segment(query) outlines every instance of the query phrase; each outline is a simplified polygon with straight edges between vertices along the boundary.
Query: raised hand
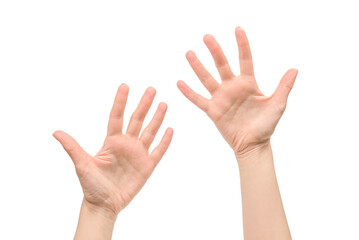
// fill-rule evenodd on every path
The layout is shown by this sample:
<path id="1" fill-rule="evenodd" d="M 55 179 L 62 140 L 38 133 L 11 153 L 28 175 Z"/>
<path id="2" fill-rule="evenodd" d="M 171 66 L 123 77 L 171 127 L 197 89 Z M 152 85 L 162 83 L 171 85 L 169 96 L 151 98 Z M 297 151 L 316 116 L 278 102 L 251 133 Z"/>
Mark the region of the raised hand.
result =
<path id="1" fill-rule="evenodd" d="M 143 186 L 166 151 L 172 139 L 173 131 L 170 127 L 167 129 L 159 145 L 149 154 L 149 149 L 164 118 L 167 108 L 166 103 L 160 103 L 153 118 L 147 127 L 140 133 L 145 117 L 150 108 L 156 93 L 154 88 L 148 88 L 144 94 L 137 108 L 131 117 L 129 123 L 126 133 L 122 133 L 123 117 L 129 89 L 127 85 L 122 84 L 118 90 L 109 119 L 107 136 L 101 149 L 94 157 L 85 152 L 75 140 L 67 134 L 61 131 L 55 131 L 54 136 L 62 145 L 73 161 L 84 193 L 84 204 L 100 208 L 115 214 L 116 215 L 131 201 Z"/>
<path id="2" fill-rule="evenodd" d="M 298 71 L 295 69 L 288 70 L 282 78 L 275 92 L 270 96 L 264 96 L 259 89 L 255 80 L 251 53 L 247 37 L 243 29 L 238 27 L 235 31 L 239 52 L 240 70 L 240 76 L 234 75 L 221 48 L 213 36 L 205 34 L 204 41 L 210 51 L 222 80 L 222 83 L 217 82 L 205 68 L 198 59 L 193 51 L 187 52 L 186 57 L 197 76 L 212 96 L 210 100 L 198 94 L 194 91 L 183 81 L 178 81 L 177 85 L 180 91 L 193 103 L 205 112 L 213 121 L 224 138 L 233 149 L 237 157 L 239 157 L 247 152 L 251 151 L 259 146 L 268 142 L 274 130 L 286 107 L 288 95 L 292 88 Z"/>

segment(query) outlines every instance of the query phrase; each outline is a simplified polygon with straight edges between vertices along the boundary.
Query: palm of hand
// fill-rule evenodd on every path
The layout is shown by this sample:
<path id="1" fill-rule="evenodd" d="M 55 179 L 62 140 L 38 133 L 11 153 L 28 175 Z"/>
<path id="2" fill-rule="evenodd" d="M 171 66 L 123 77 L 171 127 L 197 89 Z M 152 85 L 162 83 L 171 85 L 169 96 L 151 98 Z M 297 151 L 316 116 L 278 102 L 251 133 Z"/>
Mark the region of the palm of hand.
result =
<path id="1" fill-rule="evenodd" d="M 138 139 L 125 136 L 122 135 L 116 139 L 106 139 L 105 144 L 98 154 L 91 158 L 86 168 L 77 172 L 79 176 L 83 189 L 85 199 L 90 203 L 97 205 L 102 205 L 108 208 L 112 208 L 114 212 L 118 212 L 126 206 L 134 197 L 139 191 L 151 174 L 154 168 L 153 163 L 149 159 L 149 155 L 148 151 Z"/>
<path id="2" fill-rule="evenodd" d="M 278 107 L 270 102 L 270 99 L 262 94 L 256 85 L 254 78 L 248 77 L 238 77 L 223 83 L 213 95 L 209 103 L 207 115 L 212 119 L 222 135 L 231 147 L 238 152 L 241 152 L 250 147 L 251 145 L 264 142 L 268 140 L 272 134 L 275 126 L 279 120 L 282 113 Z"/>
<path id="3" fill-rule="evenodd" d="M 123 113 L 128 93 L 128 89 L 126 85 L 121 85 L 117 94 L 113 108 L 111 112 L 108 129 L 108 134 L 102 148 L 95 156 L 91 156 L 84 151 L 70 136 L 63 132 L 55 132 L 54 136 L 60 141 L 75 163 L 76 170 L 84 193 L 84 198 L 88 203 L 105 208 L 117 214 L 131 201 L 143 186 L 153 171 L 155 167 L 169 146 L 173 132 L 169 127 L 166 132 L 159 145 L 150 154 L 148 150 L 163 120 L 167 107 L 164 103 L 160 104 L 151 122 L 139 137 L 138 136 L 141 129 L 143 120 L 149 109 L 153 100 L 155 94 L 154 89 L 149 88 L 143 96 L 139 105 L 131 118 L 126 134 L 122 134 L 122 123 Z"/>
<path id="4" fill-rule="evenodd" d="M 207 99 L 196 93 L 182 81 L 178 81 L 178 86 L 181 92 L 191 101 L 206 113 L 211 118 L 222 135 L 235 152 L 237 154 L 241 154 L 251 150 L 254 147 L 269 140 L 279 120 L 285 109 L 287 98 L 292 87 L 297 73 L 295 69 L 289 70 L 282 79 L 277 89 L 273 95 L 268 97 L 263 95 L 258 87 L 254 76 L 252 59 L 248 41 L 244 31 L 240 28 L 236 28 L 236 36 L 239 49 L 239 53 L 241 72 L 240 76 L 235 76 L 232 72 L 226 59 L 219 45 L 211 35 L 205 35 L 204 40 L 213 57 L 222 80 L 220 85 L 203 66 L 195 55 L 193 51 L 189 51 L 186 56 L 191 66 L 203 84 L 212 95 L 211 99 Z"/>

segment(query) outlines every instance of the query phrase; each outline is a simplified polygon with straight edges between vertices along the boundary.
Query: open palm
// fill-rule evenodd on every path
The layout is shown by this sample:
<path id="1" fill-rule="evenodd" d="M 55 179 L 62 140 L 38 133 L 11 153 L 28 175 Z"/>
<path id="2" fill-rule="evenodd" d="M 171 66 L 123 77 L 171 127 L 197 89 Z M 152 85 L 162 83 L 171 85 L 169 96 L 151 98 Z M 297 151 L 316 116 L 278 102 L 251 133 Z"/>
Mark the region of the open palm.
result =
<path id="1" fill-rule="evenodd" d="M 235 76 L 231 70 L 227 60 L 221 48 L 212 35 L 205 35 L 204 41 L 212 55 L 222 80 L 221 84 L 216 81 L 200 62 L 192 50 L 186 53 L 186 57 L 195 73 L 212 96 L 210 100 L 193 91 L 187 84 L 182 81 L 178 81 L 178 88 L 188 99 L 205 112 L 211 118 L 222 135 L 238 156 L 269 140 L 275 128 L 285 109 L 288 96 L 293 85 L 298 71 L 294 69 L 289 70 L 283 77 L 274 93 L 270 96 L 264 96 L 259 89 L 255 80 L 251 53 L 247 37 L 243 29 L 237 27 L 235 33 L 239 50 L 240 70 L 240 76 Z"/>
<path id="2" fill-rule="evenodd" d="M 137 108 L 131 117 L 126 133 L 122 134 L 123 116 L 128 94 L 128 85 L 122 84 L 118 90 L 110 116 L 108 127 L 108 132 L 103 146 L 99 152 L 94 156 L 88 155 L 72 137 L 61 131 L 55 131 L 54 136 L 63 146 L 74 162 L 75 166 L 84 194 L 84 200 L 91 204 L 105 208 L 117 214 L 130 202 L 143 186 L 166 151 L 170 143 L 173 133 L 171 128 L 167 129 L 159 145 L 149 154 L 149 148 L 154 139 L 157 132 L 163 121 L 167 107 L 165 103 L 160 103 L 156 112 L 152 120 L 139 137 L 144 119 L 153 101 L 155 94 L 155 89 L 148 88 L 142 98 Z"/>

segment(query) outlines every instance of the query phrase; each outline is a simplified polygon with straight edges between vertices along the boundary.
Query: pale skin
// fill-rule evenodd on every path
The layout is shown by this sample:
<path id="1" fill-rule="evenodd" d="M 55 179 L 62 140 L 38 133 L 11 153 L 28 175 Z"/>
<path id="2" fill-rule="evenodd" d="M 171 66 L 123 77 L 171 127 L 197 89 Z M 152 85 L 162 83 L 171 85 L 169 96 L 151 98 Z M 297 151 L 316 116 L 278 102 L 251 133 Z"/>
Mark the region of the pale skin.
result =
<path id="1" fill-rule="evenodd" d="M 294 68 L 286 72 L 272 96 L 264 96 L 258 88 L 254 75 L 252 59 L 248 41 L 243 29 L 237 28 L 235 32 L 239 50 L 240 68 L 240 76 L 235 76 L 232 72 L 226 59 L 219 45 L 211 35 L 205 35 L 204 41 L 212 55 L 222 80 L 221 84 L 213 78 L 200 62 L 192 50 L 185 55 L 193 69 L 203 84 L 211 94 L 211 99 L 207 99 L 196 93 L 182 81 L 178 81 L 178 88 L 188 99 L 205 112 L 213 121 L 224 138 L 233 149 L 240 170 L 243 214 L 244 239 L 291 239 L 290 233 L 281 199 L 274 169 L 273 158 L 270 142 L 270 138 L 286 107 L 287 99 L 292 88 L 298 71 Z M 131 119 L 126 132 L 122 133 L 123 116 L 128 94 L 128 86 L 124 84 L 119 87 L 110 116 L 108 127 L 108 133 L 103 146 L 97 155 L 92 156 L 85 152 L 72 137 L 61 131 L 55 131 L 54 136 L 63 146 L 73 161 L 84 193 L 75 239 L 111 239 L 114 225 L 118 213 L 127 206 L 143 186 L 166 151 L 172 138 L 173 132 L 172 128 L 167 129 L 159 145 L 150 154 L 148 150 L 163 120 L 167 107 L 165 103 L 160 104 L 151 122 L 140 134 L 144 119 L 152 103 L 155 93 L 153 88 L 147 89 Z"/>
<path id="2" fill-rule="evenodd" d="M 122 84 L 118 89 L 110 115 L 107 133 L 103 146 L 95 156 L 92 156 L 83 150 L 79 144 L 69 135 L 61 131 L 56 131 L 53 135 L 62 145 L 71 158 L 73 162 L 84 193 L 77 230 L 74 239 L 85 239 L 102 240 L 111 239 L 114 225 L 118 214 L 127 206 L 140 190 L 150 176 L 168 148 L 173 135 L 173 131 L 170 127 L 166 130 L 158 146 L 149 153 L 149 149 L 163 121 L 167 108 L 166 103 L 160 103 L 152 119 L 146 128 L 141 132 L 144 119 L 151 106 L 156 92 L 154 88 L 149 87 L 145 92 L 138 106 L 130 119 L 126 132 L 123 132 L 123 120 L 124 112 L 129 90 L 127 84 Z"/>
<path id="3" fill-rule="evenodd" d="M 213 58 L 221 79 L 221 83 L 214 79 L 201 63 L 193 51 L 188 51 L 186 57 L 192 68 L 204 86 L 211 95 L 210 100 L 193 91 L 184 81 L 178 81 L 177 86 L 184 96 L 208 115 L 224 138 L 233 150 L 239 167 L 241 183 L 244 239 L 292 239 L 285 214 L 276 178 L 270 141 L 271 136 L 286 107 L 288 96 L 294 84 L 298 72 L 295 68 L 288 70 L 284 75 L 274 93 L 270 96 L 265 96 L 259 89 L 254 74 L 252 57 L 247 37 L 243 29 L 238 27 L 235 32 L 239 52 L 240 70 L 240 76 L 234 75 L 221 48 L 213 36 L 205 35 L 203 39 Z"/>

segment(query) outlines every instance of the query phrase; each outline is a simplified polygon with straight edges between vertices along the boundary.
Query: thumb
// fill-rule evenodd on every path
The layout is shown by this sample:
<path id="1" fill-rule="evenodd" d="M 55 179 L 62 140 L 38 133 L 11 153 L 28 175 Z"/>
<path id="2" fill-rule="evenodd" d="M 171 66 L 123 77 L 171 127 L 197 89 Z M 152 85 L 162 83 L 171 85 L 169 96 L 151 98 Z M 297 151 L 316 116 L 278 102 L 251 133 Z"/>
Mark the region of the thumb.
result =
<path id="1" fill-rule="evenodd" d="M 291 69 L 287 71 L 282 78 L 278 86 L 273 95 L 273 97 L 276 101 L 278 103 L 283 103 L 284 107 L 286 105 L 289 94 L 294 84 L 298 71 L 297 69 Z"/>
<path id="2" fill-rule="evenodd" d="M 88 156 L 86 155 L 88 155 L 76 141 L 74 138 L 73 138 L 68 134 L 62 131 L 54 131 L 53 135 L 61 144 L 70 157 L 74 163 L 75 167 L 76 166 Z"/>

